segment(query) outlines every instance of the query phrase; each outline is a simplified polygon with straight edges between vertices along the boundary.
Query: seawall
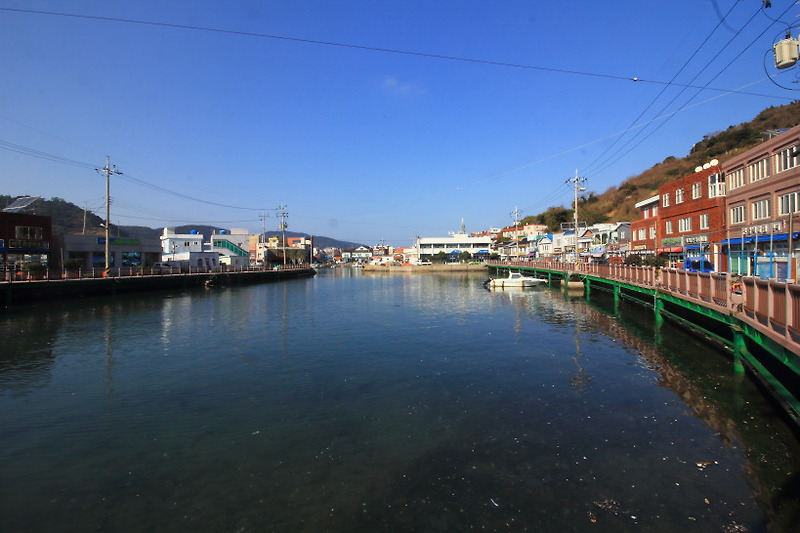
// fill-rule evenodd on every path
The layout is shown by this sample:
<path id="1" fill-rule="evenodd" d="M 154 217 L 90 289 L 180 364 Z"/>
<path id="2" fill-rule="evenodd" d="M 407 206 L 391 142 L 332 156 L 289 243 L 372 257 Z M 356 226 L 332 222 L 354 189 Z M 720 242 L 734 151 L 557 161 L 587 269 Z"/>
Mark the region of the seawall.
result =
<path id="1" fill-rule="evenodd" d="M 269 270 L 226 272 L 212 272 L 99 278 L 6 282 L 0 283 L 0 310 L 15 305 L 21 305 L 38 301 L 93 296 L 112 295 L 125 293 L 182 288 L 217 286 L 231 286 L 278 281 L 313 276 L 317 273 L 312 267 L 287 270 Z"/>

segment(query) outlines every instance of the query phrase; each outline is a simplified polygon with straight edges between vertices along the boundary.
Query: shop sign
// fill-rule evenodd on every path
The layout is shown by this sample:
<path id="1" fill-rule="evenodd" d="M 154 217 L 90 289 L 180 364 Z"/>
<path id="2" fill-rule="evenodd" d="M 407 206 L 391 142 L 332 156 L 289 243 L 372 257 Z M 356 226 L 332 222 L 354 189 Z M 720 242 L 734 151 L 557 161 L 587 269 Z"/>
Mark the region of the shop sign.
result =
<path id="1" fill-rule="evenodd" d="M 121 246 L 140 246 L 140 240 L 135 238 L 116 238 L 112 237 L 109 242 L 110 245 Z M 97 244 L 105 245 L 105 237 L 97 237 Z"/>
<path id="2" fill-rule="evenodd" d="M 666 238 L 662 239 L 662 247 L 671 247 L 682 246 L 682 238 L 680 237 L 675 237 L 671 238 Z"/>
<path id="3" fill-rule="evenodd" d="M 776 221 L 742 228 L 742 236 L 755 235 L 766 235 L 772 233 L 785 231 L 784 226 L 784 221 Z"/>
<path id="4" fill-rule="evenodd" d="M 687 245 L 708 244 L 708 235 L 695 235 L 693 236 L 688 236 L 684 237 L 684 243 Z"/>
<path id="5" fill-rule="evenodd" d="M 45 241 L 40 240 L 20 239 L 9 239 L 8 244 L 8 248 L 23 249 L 45 249 L 49 248 L 48 243 Z"/>

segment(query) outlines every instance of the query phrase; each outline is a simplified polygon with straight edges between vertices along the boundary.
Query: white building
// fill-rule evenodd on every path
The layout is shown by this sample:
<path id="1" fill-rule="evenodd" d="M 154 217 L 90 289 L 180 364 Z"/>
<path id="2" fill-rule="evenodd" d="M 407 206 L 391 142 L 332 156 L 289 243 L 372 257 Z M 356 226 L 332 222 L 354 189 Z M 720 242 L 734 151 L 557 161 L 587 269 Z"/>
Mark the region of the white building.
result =
<path id="1" fill-rule="evenodd" d="M 207 268 L 212 269 L 219 266 L 219 253 L 204 250 L 203 235 L 194 230 L 187 234 L 180 234 L 175 232 L 175 228 L 165 227 L 161 239 L 162 252 L 161 259 L 164 263 L 186 270 L 197 268 Z"/>
<path id="2" fill-rule="evenodd" d="M 218 233 L 214 233 L 211 237 L 210 251 L 218 254 L 220 263 L 234 267 L 248 267 L 250 258 L 249 245 L 249 233 L 247 229 L 237 228 L 232 228 L 229 230 L 222 230 Z"/>
<path id="3" fill-rule="evenodd" d="M 417 237 L 414 247 L 417 258 L 421 260 L 428 260 L 441 252 L 455 255 L 463 252 L 467 252 L 474 256 L 483 257 L 488 257 L 493 240 L 491 236 L 471 236 L 465 232 L 462 224 L 462 230 L 447 237 L 431 237 L 429 238 Z"/>

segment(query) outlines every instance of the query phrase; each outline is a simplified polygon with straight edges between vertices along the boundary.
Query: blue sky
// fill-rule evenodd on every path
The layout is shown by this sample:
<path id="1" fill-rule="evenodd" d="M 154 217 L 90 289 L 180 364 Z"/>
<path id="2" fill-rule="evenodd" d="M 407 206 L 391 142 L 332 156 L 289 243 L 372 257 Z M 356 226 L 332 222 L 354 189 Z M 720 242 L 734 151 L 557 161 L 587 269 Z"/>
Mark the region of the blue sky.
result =
<path id="1" fill-rule="evenodd" d="M 783 105 L 798 97 L 794 68 L 771 80 L 770 49 L 800 13 L 791 0 L 775 1 L 764 11 L 760 0 L 520 1 L 237 1 L 0 0 L 0 193 L 62 198 L 104 214 L 104 179 L 93 169 L 104 165 L 107 154 L 123 175 L 111 179 L 113 223 L 156 227 L 193 223 L 261 230 L 260 213 L 267 213 L 266 229 L 277 229 L 276 208 L 287 205 L 289 229 L 371 244 L 409 245 L 414 236 L 441 236 L 459 228 L 462 217 L 469 232 L 510 224 L 515 206 L 525 217 L 571 201 L 572 191 L 566 181 L 578 171 L 588 190 L 600 193 L 670 156 L 683 157 L 703 135 L 750 119 L 765 107 Z M 81 16 L 18 12 L 10 8 Z"/>

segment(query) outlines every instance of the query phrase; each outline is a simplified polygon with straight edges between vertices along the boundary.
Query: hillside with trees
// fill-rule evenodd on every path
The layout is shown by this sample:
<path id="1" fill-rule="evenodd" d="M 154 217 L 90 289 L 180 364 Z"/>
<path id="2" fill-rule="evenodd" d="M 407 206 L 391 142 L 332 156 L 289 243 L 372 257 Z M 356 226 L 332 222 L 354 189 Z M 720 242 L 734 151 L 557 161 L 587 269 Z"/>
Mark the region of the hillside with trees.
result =
<path id="1" fill-rule="evenodd" d="M 800 100 L 783 106 L 770 107 L 762 111 L 752 120 L 706 136 L 691 147 L 687 156 L 680 158 L 670 156 L 638 175 L 626 179 L 619 185 L 611 188 L 600 194 L 588 192 L 580 196 L 578 203 L 580 219 L 588 224 L 633 221 L 640 216 L 634 206 L 638 202 L 656 194 L 658 187 L 680 177 L 693 173 L 695 168 L 715 158 L 723 162 L 727 159 L 766 140 L 777 131 L 790 128 L 800 124 Z M 547 224 L 549 231 L 559 231 L 561 222 L 573 221 L 573 207 L 553 206 L 542 213 L 525 217 L 523 223 Z"/>
<path id="2" fill-rule="evenodd" d="M 86 211 L 78 206 L 60 198 L 54 197 L 48 200 L 40 198 L 23 211 L 25 213 L 51 217 L 53 235 L 71 234 L 103 235 L 105 230 L 103 226 L 104 219 L 90 211 Z M 112 223 L 109 228 L 112 236 L 116 237 L 139 238 L 157 238 L 162 234 L 163 228 L 156 229 L 143 226 L 117 226 Z M 182 225 L 175 228 L 178 233 L 188 233 L 194 230 L 203 235 L 205 241 L 209 241 L 211 235 L 223 229 L 229 229 L 206 225 L 197 224 L 195 225 Z M 362 243 L 343 241 L 323 236 L 314 236 L 314 245 L 318 248 L 334 247 L 343 248 L 362 246 Z M 6 207 L 19 197 L 14 197 L 0 194 L 0 208 Z M 286 231 L 286 237 L 309 237 L 306 233 Z M 267 237 L 281 235 L 279 231 L 267 231 Z"/>

